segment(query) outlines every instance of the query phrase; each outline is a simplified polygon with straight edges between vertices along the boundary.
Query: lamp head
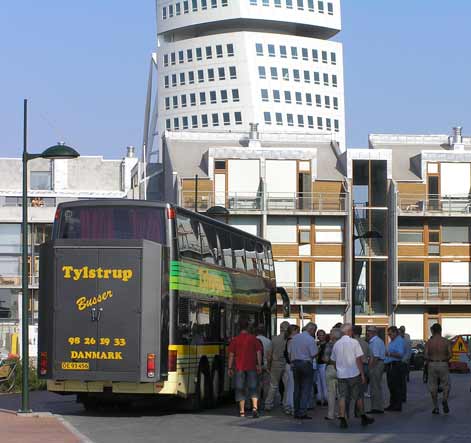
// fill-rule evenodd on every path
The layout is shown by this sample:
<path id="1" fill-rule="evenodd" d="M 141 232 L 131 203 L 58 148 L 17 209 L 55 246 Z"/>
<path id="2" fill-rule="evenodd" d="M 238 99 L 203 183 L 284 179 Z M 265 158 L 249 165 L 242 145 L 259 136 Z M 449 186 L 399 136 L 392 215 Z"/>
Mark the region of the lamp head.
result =
<path id="1" fill-rule="evenodd" d="M 40 155 L 41 158 L 48 159 L 73 159 L 78 157 L 81 155 L 74 149 L 66 145 L 62 142 L 57 143 L 59 144 L 49 147 Z"/>

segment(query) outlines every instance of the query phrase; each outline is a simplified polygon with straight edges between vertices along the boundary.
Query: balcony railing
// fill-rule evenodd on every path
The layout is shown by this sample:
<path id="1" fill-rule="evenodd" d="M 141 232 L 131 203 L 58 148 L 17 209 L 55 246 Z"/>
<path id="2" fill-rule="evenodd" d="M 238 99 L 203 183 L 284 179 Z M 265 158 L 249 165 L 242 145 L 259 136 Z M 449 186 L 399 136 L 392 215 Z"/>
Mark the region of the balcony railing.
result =
<path id="1" fill-rule="evenodd" d="M 195 209 L 195 200 L 197 200 L 197 205 L 196 209 L 199 211 L 205 211 L 213 206 L 223 206 L 230 210 L 251 211 L 258 211 L 262 210 L 275 211 L 294 211 L 301 212 L 305 211 L 324 212 L 344 212 L 346 209 L 346 194 L 330 193 L 265 193 L 261 192 L 251 193 L 242 192 L 230 193 L 217 193 L 210 191 L 198 191 L 197 197 L 194 191 L 182 191 L 181 196 L 181 203 L 184 208 L 191 209 Z"/>
<path id="2" fill-rule="evenodd" d="M 471 287 L 468 282 L 461 285 L 451 284 L 447 285 L 441 284 L 440 286 L 430 285 L 421 285 L 417 283 L 406 283 L 402 282 L 398 284 L 397 299 L 397 304 L 471 304 Z"/>
<path id="3" fill-rule="evenodd" d="M 432 214 L 447 215 L 471 215 L 471 198 L 468 196 L 443 196 L 432 194 L 425 195 L 423 194 L 400 194 L 398 198 L 398 205 L 401 213 L 413 215 L 428 215 Z"/>
<path id="4" fill-rule="evenodd" d="M 278 286 L 281 286 L 285 288 L 290 298 L 292 304 L 308 304 L 339 305 L 343 305 L 347 303 L 347 286 L 345 283 L 337 284 L 319 284 L 314 286 L 301 284 L 296 285 L 279 283 Z"/>

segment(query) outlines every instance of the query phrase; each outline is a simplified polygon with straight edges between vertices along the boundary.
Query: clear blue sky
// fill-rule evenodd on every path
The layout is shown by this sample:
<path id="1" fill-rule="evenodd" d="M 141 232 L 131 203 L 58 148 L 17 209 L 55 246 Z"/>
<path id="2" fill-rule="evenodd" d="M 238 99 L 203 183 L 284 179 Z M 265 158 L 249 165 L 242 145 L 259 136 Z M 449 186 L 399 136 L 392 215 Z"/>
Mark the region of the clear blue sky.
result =
<path id="1" fill-rule="evenodd" d="M 22 102 L 24 97 L 30 98 L 30 150 L 34 151 L 50 145 L 61 139 L 76 147 L 82 154 L 99 154 L 109 158 L 122 157 L 127 144 L 141 145 L 146 86 L 149 58 L 155 44 L 155 13 L 153 0 L 83 0 L 79 2 L 59 0 L 18 0 L 4 2 L 0 16 L 0 140 L 0 156 L 19 156 L 22 142 Z M 469 56 L 471 37 L 471 0 L 343 0 L 343 32 L 336 38 L 344 43 L 346 91 L 346 110 L 348 147 L 366 147 L 368 132 L 448 133 L 455 124 L 463 124 L 465 134 L 471 134 L 471 90 L 469 86 L 471 67 Z"/>

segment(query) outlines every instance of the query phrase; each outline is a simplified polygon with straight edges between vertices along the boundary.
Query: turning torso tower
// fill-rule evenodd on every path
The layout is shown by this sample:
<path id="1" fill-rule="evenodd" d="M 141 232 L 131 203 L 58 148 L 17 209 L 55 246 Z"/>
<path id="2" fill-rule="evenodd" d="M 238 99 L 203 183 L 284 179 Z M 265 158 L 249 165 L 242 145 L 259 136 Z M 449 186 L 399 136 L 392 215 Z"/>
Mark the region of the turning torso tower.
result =
<path id="1" fill-rule="evenodd" d="M 341 30 L 340 0 L 157 0 L 157 18 L 158 44 L 156 61 L 158 72 L 158 105 L 157 130 L 160 135 L 166 130 L 185 131 L 194 129 L 215 131 L 242 130 L 247 131 L 250 123 L 259 123 L 260 131 L 307 133 L 330 132 L 345 150 L 345 117 L 342 43 L 328 40 Z"/>

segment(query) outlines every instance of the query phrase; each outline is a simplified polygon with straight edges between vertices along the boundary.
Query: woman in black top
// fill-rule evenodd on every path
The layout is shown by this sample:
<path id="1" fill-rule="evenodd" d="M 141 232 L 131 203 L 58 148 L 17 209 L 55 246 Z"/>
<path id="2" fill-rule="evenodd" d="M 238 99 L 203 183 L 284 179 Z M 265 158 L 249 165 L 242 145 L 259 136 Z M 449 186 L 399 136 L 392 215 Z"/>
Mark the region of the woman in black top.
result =
<path id="1" fill-rule="evenodd" d="M 317 365 L 316 377 L 317 391 L 317 404 L 320 405 L 327 406 L 327 399 L 328 397 L 326 379 L 326 363 L 324 357 L 325 352 L 327 343 L 327 336 L 324 330 L 321 329 L 317 331 L 318 347 L 318 353 L 316 357 Z"/>

